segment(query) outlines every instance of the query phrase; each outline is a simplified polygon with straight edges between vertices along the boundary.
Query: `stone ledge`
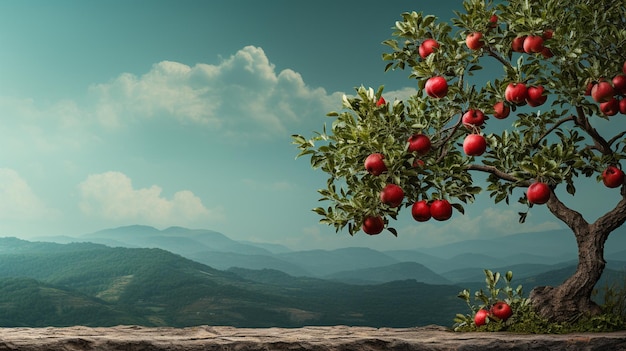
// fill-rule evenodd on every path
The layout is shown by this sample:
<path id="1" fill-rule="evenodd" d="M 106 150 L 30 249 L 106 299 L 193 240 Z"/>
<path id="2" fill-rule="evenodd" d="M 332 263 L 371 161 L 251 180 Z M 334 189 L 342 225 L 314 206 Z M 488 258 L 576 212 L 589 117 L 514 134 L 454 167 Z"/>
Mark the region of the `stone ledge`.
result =
<path id="1" fill-rule="evenodd" d="M 18 350 L 33 351 L 52 350 L 56 351 L 109 350 L 131 350 L 136 351 L 153 350 L 235 350 L 239 351 L 258 350 L 285 350 L 338 351 L 342 350 L 367 351 L 390 350 L 416 351 L 539 350 L 613 351 L 626 350 L 626 331 L 611 333 L 582 333 L 559 335 L 539 335 L 500 333 L 456 333 L 439 326 L 432 326 L 416 328 L 382 328 L 331 326 L 292 328 L 240 328 L 217 326 L 203 326 L 184 328 L 153 328 L 134 326 L 119 326 L 107 328 L 93 328 L 76 326 L 64 328 L 0 328 L 0 350 Z"/>

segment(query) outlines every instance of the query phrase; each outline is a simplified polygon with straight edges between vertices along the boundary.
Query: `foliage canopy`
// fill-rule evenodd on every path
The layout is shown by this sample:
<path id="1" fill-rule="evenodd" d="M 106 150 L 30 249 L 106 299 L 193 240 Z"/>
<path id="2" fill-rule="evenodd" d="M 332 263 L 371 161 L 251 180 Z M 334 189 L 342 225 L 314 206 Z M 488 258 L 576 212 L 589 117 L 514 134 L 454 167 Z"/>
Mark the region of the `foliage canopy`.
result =
<path id="1" fill-rule="evenodd" d="M 582 176 L 598 178 L 608 165 L 617 165 L 626 155 L 623 123 L 601 111 L 598 103 L 585 93 L 588 86 L 621 74 L 626 60 L 626 9 L 624 3 L 611 1 L 519 0 L 497 3 L 479 0 L 466 0 L 450 23 L 416 12 L 403 13 L 390 39 L 383 42 L 391 51 L 383 55 L 386 70 L 405 69 L 416 82 L 416 93 L 407 100 L 378 104 L 384 89 L 358 88 L 355 96 L 344 96 L 341 111 L 328 113 L 333 120 L 328 131 L 326 125 L 311 138 L 293 134 L 293 140 L 300 151 L 299 156 L 310 156 L 311 165 L 328 174 L 326 187 L 319 190 L 321 200 L 329 202 L 329 206 L 314 208 L 323 222 L 341 230 L 347 226 L 350 234 L 358 233 L 365 217 L 381 215 L 389 225 L 389 218 L 396 219 L 402 207 L 391 207 L 379 201 L 379 192 L 390 182 L 404 188 L 405 208 L 420 200 L 449 199 L 456 210 L 463 213 L 465 204 L 474 200 L 476 194 L 486 190 L 496 203 L 503 201 L 509 204 L 515 188 L 526 188 L 535 181 L 546 182 L 553 190 L 562 185 L 570 195 L 576 194 L 576 179 Z M 505 90 L 510 83 L 523 83 L 527 86 L 543 87 L 547 102 L 542 106 L 506 101 Z M 496 102 L 504 102 L 511 110 L 511 117 L 501 122 L 490 116 L 485 124 L 468 128 L 462 124 L 462 115 L 471 108 L 493 115 Z M 473 133 L 483 135 L 487 142 L 487 150 L 482 156 L 467 156 L 461 147 L 464 137 Z M 516 52 L 512 45 L 514 39 L 526 36 L 542 37 L 544 51 L 536 53 Z M 408 150 L 407 138 L 416 133 L 428 134 L 433 146 L 427 155 L 418 155 Z M 442 98 L 428 97 L 425 87 L 427 80 L 435 76 L 445 77 L 449 92 Z M 362 164 L 371 153 L 383 153 L 387 171 L 379 176 L 369 174 Z M 483 46 L 477 50 L 469 49 L 464 39 L 474 31 L 482 34 Z M 419 54 L 420 44 L 427 39 L 434 39 L 440 44 L 425 58 Z M 596 128 L 600 120 L 607 120 L 616 127 L 603 129 L 609 133 L 602 136 Z M 486 173 L 486 189 L 477 186 L 472 174 Z M 517 201 L 532 206 L 524 195 Z M 623 92 L 616 92 L 615 99 L 623 99 Z M 526 212 L 520 214 L 520 222 L 525 219 Z M 387 226 L 394 235 L 398 232 Z"/>

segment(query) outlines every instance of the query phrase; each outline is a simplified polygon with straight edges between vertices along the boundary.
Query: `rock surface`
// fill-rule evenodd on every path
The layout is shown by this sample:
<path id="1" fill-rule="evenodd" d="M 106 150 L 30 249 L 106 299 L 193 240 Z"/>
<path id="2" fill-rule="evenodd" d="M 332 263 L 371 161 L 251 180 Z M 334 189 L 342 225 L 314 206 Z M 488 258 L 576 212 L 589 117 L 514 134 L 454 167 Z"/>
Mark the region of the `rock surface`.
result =
<path id="1" fill-rule="evenodd" d="M 334 351 L 345 350 L 366 351 L 389 350 L 417 351 L 530 350 L 574 350 L 578 351 L 591 350 L 613 351 L 626 350 L 626 332 L 604 333 L 583 333 L 560 335 L 528 335 L 504 333 L 456 333 L 439 326 L 412 328 L 375 328 L 338 326 L 293 328 L 266 328 L 262 329 L 206 326 L 183 328 L 152 328 L 133 326 L 120 326 L 108 328 L 77 327 L 62 328 L 0 328 L 0 350 L 74 350 L 130 350 L 135 351 L 152 350 L 235 350 L 239 351 L 256 350 L 295 350 Z"/>

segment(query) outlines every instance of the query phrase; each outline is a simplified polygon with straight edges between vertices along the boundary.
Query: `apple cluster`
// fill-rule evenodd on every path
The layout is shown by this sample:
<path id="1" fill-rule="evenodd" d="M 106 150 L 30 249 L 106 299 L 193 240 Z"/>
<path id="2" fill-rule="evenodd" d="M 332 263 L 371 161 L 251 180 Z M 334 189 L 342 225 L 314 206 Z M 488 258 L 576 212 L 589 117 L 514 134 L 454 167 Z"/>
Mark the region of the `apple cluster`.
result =
<path id="1" fill-rule="evenodd" d="M 424 200 L 417 201 L 412 206 L 412 215 L 416 221 L 423 222 L 432 218 L 439 221 L 444 221 L 450 219 L 452 215 L 452 206 L 448 200 L 444 199 L 436 199 L 431 202 Z M 390 183 L 385 186 L 379 194 L 381 203 L 393 208 L 398 207 L 402 204 L 405 196 L 403 189 L 399 185 Z M 417 157 L 425 155 L 430 151 L 432 144 L 430 138 L 426 135 L 421 133 L 417 133 L 410 136 L 407 140 L 407 152 L 413 153 Z M 388 170 L 385 161 L 385 156 L 381 153 L 372 153 L 365 159 L 364 166 L 367 172 L 374 176 L 379 176 Z M 381 233 L 384 228 L 384 218 L 379 215 L 370 215 L 365 218 L 362 225 L 362 229 L 366 234 L 373 235 Z M 420 159 L 416 158 L 414 162 L 415 167 L 423 166 L 424 162 Z"/>
<path id="2" fill-rule="evenodd" d="M 482 326 L 487 324 L 489 318 L 497 318 L 498 320 L 505 321 L 512 316 L 513 313 L 510 305 L 504 301 L 499 301 L 492 305 L 490 309 L 481 309 L 477 311 L 474 317 L 474 322 L 476 326 Z"/>
<path id="3" fill-rule="evenodd" d="M 626 62 L 624 62 L 621 73 L 616 74 L 610 81 L 603 78 L 589 82 L 585 91 L 585 96 L 591 96 L 592 99 L 599 104 L 600 111 L 607 117 L 616 115 L 617 113 L 626 114 Z M 610 188 L 616 188 L 624 185 L 625 175 L 621 169 L 619 164 L 611 164 L 602 172 L 601 177 L 604 185 Z"/>
<path id="4" fill-rule="evenodd" d="M 527 200 L 531 204 L 535 204 L 539 205 L 547 203 L 551 196 L 551 188 L 545 182 L 537 181 L 529 186 L 526 193 Z M 622 186 L 626 178 L 625 174 L 619 167 L 619 165 L 610 165 L 602 172 L 601 177 L 604 185 L 609 188 L 616 188 Z"/>
<path id="5" fill-rule="evenodd" d="M 483 135 L 480 134 L 478 127 L 483 124 L 486 118 L 482 110 L 475 109 L 470 109 L 462 116 L 462 121 L 465 126 L 474 132 L 466 136 L 463 145 L 464 152 L 469 156 L 480 156 L 486 151 L 487 143 Z M 448 91 L 448 82 L 442 75 L 437 75 L 427 79 L 424 89 L 427 95 L 432 98 L 441 98 L 447 95 Z M 435 39 L 427 38 L 421 43 L 418 49 L 419 55 L 424 59 L 434 52 L 440 45 Z M 481 32 L 473 32 L 467 36 L 466 43 L 470 49 L 477 50 L 481 48 L 484 44 Z M 490 26 L 495 26 L 497 22 L 497 16 L 493 15 L 490 20 Z"/>
<path id="6" fill-rule="evenodd" d="M 617 113 L 626 114 L 626 62 L 623 64 L 622 73 L 616 74 L 610 81 L 604 78 L 602 78 L 589 82 L 586 88 L 585 93 L 586 96 L 591 96 L 592 99 L 599 104 L 600 111 L 607 117 L 616 115 Z"/>
<path id="7" fill-rule="evenodd" d="M 532 54 L 541 54 L 545 58 L 550 58 L 554 56 L 550 48 L 544 45 L 546 40 L 552 39 L 554 32 L 552 29 L 547 29 L 543 31 L 542 35 L 524 35 L 514 38 L 511 44 L 511 48 L 514 52 Z"/>
<path id="8" fill-rule="evenodd" d="M 605 79 L 589 82 L 584 95 L 591 96 L 593 100 L 599 103 L 600 111 L 607 116 L 612 116 L 618 113 L 626 114 L 626 62 L 624 62 L 621 73 L 616 75 L 609 81 Z M 513 82 L 508 84 L 505 90 L 505 101 L 500 101 L 493 105 L 495 119 L 503 119 L 509 116 L 511 110 L 510 106 L 527 104 L 532 107 L 542 106 L 547 100 L 547 93 L 542 85 L 528 86 L 523 82 Z M 510 45 L 514 52 L 533 54 L 540 54 L 547 58 L 552 58 L 553 54 L 549 47 L 544 45 L 545 41 L 553 38 L 554 30 L 546 29 L 542 35 L 527 35 L 515 37 Z M 551 190 L 548 184 L 537 180 L 529 186 L 526 195 L 530 204 L 545 204 L 550 198 Z M 610 188 L 615 188 L 620 186 L 624 183 L 625 175 L 618 165 L 609 165 L 602 174 L 603 183 Z M 473 50 L 478 50 L 483 46 L 481 33 L 472 32 L 466 36 L 466 45 Z M 497 22 L 495 15 L 490 19 L 491 24 Z"/>
<path id="9" fill-rule="evenodd" d="M 600 79 L 590 82 L 585 93 L 598 103 L 601 112 L 608 117 L 619 113 L 626 114 L 626 61 L 621 73 L 614 76 L 612 80 Z M 527 80 L 507 83 L 504 92 L 504 100 L 496 102 L 493 106 L 493 116 L 497 119 L 505 119 L 516 106 L 527 105 L 531 107 L 539 107 L 547 102 L 548 92 L 541 84 L 532 85 Z M 483 155 L 487 148 L 487 140 L 479 131 L 487 118 L 482 110 L 475 108 L 470 108 L 462 114 L 461 122 L 469 132 L 465 137 L 462 146 L 464 152 L 467 156 L 474 157 Z M 553 29 L 545 29 L 541 35 L 521 35 L 514 38 L 511 43 L 512 51 L 526 54 L 541 55 L 547 59 L 553 57 L 553 51 L 546 45 L 553 37 L 554 33 Z M 437 199 L 430 201 L 423 199 L 412 204 L 412 217 L 420 223 L 433 218 L 439 221 L 444 221 L 452 217 L 452 205 L 445 199 Z M 419 157 L 427 154 L 431 147 L 431 139 L 426 135 L 418 133 L 408 137 L 408 151 L 416 155 L 414 166 L 425 164 Z M 553 189 L 546 183 L 538 179 L 527 188 L 526 196 L 529 203 L 538 205 L 548 203 Z M 448 82 L 443 75 L 434 75 L 425 80 L 424 91 L 429 98 L 438 99 L 445 97 L 448 93 Z M 405 193 L 398 184 L 387 184 L 380 193 L 380 202 L 392 208 L 402 205 Z M 618 164 L 608 166 L 602 174 L 602 180 L 607 187 L 614 188 L 624 184 L 625 176 Z M 365 159 L 365 168 L 372 176 L 379 176 L 388 170 L 382 153 L 372 153 Z M 365 218 L 362 228 L 369 235 L 379 234 L 384 229 L 385 221 L 382 216 L 370 216 Z M 425 38 L 418 48 L 419 57 L 426 59 L 440 48 L 440 43 L 433 38 Z M 465 44 L 471 50 L 481 50 L 486 44 L 481 31 L 472 31 L 465 37 Z M 498 18 L 495 14 L 490 17 L 486 32 L 498 26 Z M 387 103 L 381 96 L 376 103 L 377 107 Z"/>

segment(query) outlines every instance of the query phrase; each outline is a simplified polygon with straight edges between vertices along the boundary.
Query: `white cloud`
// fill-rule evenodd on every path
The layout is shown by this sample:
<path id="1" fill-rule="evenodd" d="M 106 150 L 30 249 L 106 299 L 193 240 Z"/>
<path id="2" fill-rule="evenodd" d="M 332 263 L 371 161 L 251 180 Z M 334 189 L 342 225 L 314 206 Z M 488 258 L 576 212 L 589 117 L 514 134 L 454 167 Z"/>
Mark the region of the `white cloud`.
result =
<path id="1" fill-rule="evenodd" d="M 257 47 L 248 46 L 216 65 L 198 64 L 192 67 L 178 62 L 164 61 L 154 65 L 150 71 L 139 77 L 126 72 L 110 82 L 91 86 L 90 92 L 93 103 L 93 116 L 104 126 L 119 127 L 138 119 L 161 117 L 174 118 L 180 122 L 198 124 L 224 133 L 228 136 L 254 135 L 269 136 L 285 133 L 291 124 L 306 120 L 308 116 L 322 116 L 340 102 L 338 94 L 329 96 L 324 89 L 307 87 L 299 74 L 289 69 L 277 73 L 262 49 Z"/>
<path id="2" fill-rule="evenodd" d="M 55 215 L 55 211 L 48 208 L 44 203 L 33 191 L 29 185 L 15 170 L 7 168 L 0 168 L 0 220 L 15 220 L 19 221 L 26 220 L 36 220 L 47 219 Z"/>
<path id="3" fill-rule="evenodd" d="M 29 98 L 0 97 L 0 119 L 4 128 L 0 129 L 0 146 L 6 150 L 12 150 L 12 153 L 30 151 L 39 156 L 43 153 L 48 153 L 56 151 L 66 152 L 70 150 L 78 150 L 84 145 L 92 142 L 97 138 L 84 127 L 88 122 L 79 106 L 73 100 L 63 100 L 50 104 L 40 104 L 36 100 Z"/>
<path id="4" fill-rule="evenodd" d="M 121 172 L 107 172 L 105 173 L 91 175 L 78 186 L 81 197 L 80 208 L 85 214 L 96 217 L 100 217 L 109 220 L 122 222 L 127 221 L 142 222 L 154 225 L 189 225 L 198 221 L 217 220 L 221 218 L 220 210 L 210 210 L 205 207 L 200 199 L 190 191 L 185 190 L 175 193 L 172 199 L 167 199 L 161 196 L 162 189 L 155 185 L 148 188 L 134 189 L 130 178 Z"/>
<path id="5" fill-rule="evenodd" d="M 154 64 L 150 70 L 140 75 L 124 73 L 108 82 L 103 82 L 89 86 L 84 97 L 49 102 L 26 98 L 0 97 L 0 118 L 7 127 L 4 132 L 0 131 L 1 144 L 14 150 L 31 150 L 35 147 L 46 152 L 69 149 L 78 150 L 85 145 L 92 145 L 100 143 L 109 136 L 108 132 L 131 127 L 141 130 L 156 121 L 161 122 L 189 125 L 212 132 L 211 137 L 233 140 L 288 138 L 290 134 L 313 128 L 319 128 L 327 112 L 340 108 L 342 92 L 327 93 L 325 89 L 307 86 L 300 74 L 290 69 L 277 71 L 261 47 L 247 46 L 216 64 L 199 63 L 192 66 L 177 62 L 165 61 Z M 407 91 L 388 92 L 388 98 L 396 95 L 407 97 Z"/>
<path id="6" fill-rule="evenodd" d="M 405 102 L 409 100 L 409 98 L 417 93 L 416 89 L 412 87 L 406 87 L 399 90 L 389 91 L 384 91 L 382 95 L 386 100 L 388 102 L 392 102 L 395 100 L 400 100 Z"/>

